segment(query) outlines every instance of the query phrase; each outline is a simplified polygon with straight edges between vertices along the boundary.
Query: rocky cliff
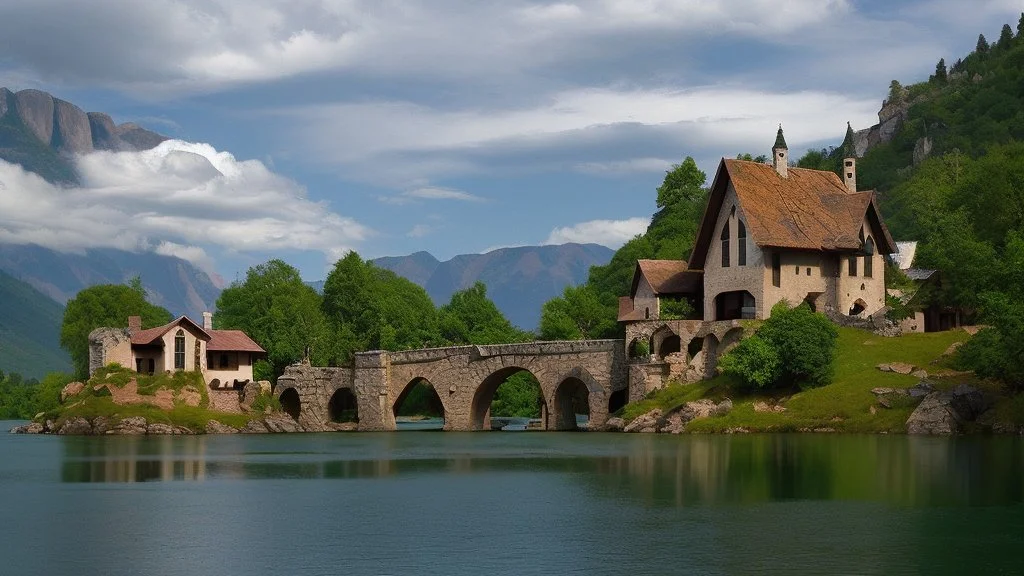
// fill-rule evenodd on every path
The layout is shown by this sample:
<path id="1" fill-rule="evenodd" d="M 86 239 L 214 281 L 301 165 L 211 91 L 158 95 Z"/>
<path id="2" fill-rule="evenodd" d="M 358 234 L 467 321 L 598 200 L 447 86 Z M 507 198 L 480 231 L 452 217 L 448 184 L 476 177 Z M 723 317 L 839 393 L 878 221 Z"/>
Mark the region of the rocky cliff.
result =
<path id="1" fill-rule="evenodd" d="M 152 148 L 168 138 L 130 123 L 115 125 L 109 115 L 101 113 L 87 113 L 74 104 L 54 97 L 48 93 L 33 89 L 23 90 L 15 93 L 6 88 L 0 88 L 0 120 L 9 114 L 43 144 L 57 150 L 73 153 L 87 153 L 95 150 L 139 150 Z"/>

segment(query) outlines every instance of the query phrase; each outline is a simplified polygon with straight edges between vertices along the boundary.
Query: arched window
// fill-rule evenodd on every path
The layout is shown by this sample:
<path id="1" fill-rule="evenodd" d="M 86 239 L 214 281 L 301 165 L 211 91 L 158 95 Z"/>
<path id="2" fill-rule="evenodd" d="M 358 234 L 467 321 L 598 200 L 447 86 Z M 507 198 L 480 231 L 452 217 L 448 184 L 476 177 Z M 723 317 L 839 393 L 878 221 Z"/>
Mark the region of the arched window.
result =
<path id="1" fill-rule="evenodd" d="M 874 244 L 870 236 L 868 236 L 864 245 L 865 257 L 863 273 L 865 277 L 871 278 L 873 274 L 873 266 Z"/>
<path id="2" fill-rule="evenodd" d="M 730 234 L 729 223 L 726 221 L 721 234 L 721 247 L 722 249 L 721 264 L 723 268 L 730 266 L 730 261 L 729 240 Z"/>
<path id="3" fill-rule="evenodd" d="M 175 370 L 185 370 L 185 336 L 183 330 L 179 329 L 175 335 L 174 344 L 174 364 Z"/>
<path id="4" fill-rule="evenodd" d="M 738 248 L 738 266 L 745 266 L 747 257 L 747 243 L 746 241 L 747 235 L 745 226 L 742 220 L 738 220 L 738 232 L 737 236 Z"/>

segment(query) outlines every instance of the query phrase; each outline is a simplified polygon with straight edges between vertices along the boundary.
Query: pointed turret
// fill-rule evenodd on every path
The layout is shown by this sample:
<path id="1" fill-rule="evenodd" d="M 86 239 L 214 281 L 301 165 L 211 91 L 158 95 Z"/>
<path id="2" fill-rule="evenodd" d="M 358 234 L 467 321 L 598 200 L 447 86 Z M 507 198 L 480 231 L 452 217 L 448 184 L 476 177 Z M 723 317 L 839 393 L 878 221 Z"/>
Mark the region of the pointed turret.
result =
<path id="1" fill-rule="evenodd" d="M 785 141 L 781 124 L 780 123 L 775 143 L 772 149 L 773 155 L 773 165 L 776 171 L 784 178 L 788 178 L 788 147 Z"/>
<path id="2" fill-rule="evenodd" d="M 854 141 L 854 133 L 848 121 L 846 135 L 841 147 L 841 151 L 843 155 L 843 180 L 849 192 L 857 192 L 856 179 L 856 153 Z"/>

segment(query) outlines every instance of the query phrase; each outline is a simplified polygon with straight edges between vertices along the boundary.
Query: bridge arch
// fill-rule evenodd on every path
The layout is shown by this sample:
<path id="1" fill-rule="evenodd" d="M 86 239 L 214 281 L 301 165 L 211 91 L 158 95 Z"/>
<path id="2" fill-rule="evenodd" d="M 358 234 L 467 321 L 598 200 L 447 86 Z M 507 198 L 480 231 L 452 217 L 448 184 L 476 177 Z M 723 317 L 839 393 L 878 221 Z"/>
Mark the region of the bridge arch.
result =
<path id="1" fill-rule="evenodd" d="M 279 397 L 279 401 L 283 411 L 297 421 L 298 421 L 301 413 L 301 401 L 297 390 L 293 387 L 288 387 L 282 391 Z"/>
<path id="2" fill-rule="evenodd" d="M 511 376 L 520 372 L 529 372 L 540 384 L 540 397 L 542 404 L 541 410 L 542 416 L 546 410 L 546 403 L 543 381 L 530 369 L 518 366 L 509 366 L 494 371 L 476 387 L 470 407 L 470 430 L 489 430 L 489 413 L 497 388 Z"/>
<path id="3" fill-rule="evenodd" d="M 604 396 L 602 388 L 587 370 L 580 368 L 571 370 L 557 385 L 548 404 L 551 409 L 547 428 L 562 431 L 579 430 L 576 419 L 576 414 L 585 414 L 589 417 L 596 413 L 604 403 Z"/>
<path id="4" fill-rule="evenodd" d="M 357 398 L 351 389 L 346 387 L 339 387 L 332 395 L 328 403 L 328 421 L 335 423 L 357 423 L 359 420 L 359 414 Z"/>
<path id="5" fill-rule="evenodd" d="M 420 376 L 416 376 L 407 382 L 395 399 L 392 406 L 392 411 L 395 417 L 399 416 L 399 411 L 403 404 L 409 399 L 411 394 L 420 386 L 427 386 L 430 390 L 425 400 L 430 406 L 429 407 L 435 409 L 440 412 L 441 418 L 447 422 L 447 417 L 448 412 L 444 398 L 441 393 L 430 379 Z"/>

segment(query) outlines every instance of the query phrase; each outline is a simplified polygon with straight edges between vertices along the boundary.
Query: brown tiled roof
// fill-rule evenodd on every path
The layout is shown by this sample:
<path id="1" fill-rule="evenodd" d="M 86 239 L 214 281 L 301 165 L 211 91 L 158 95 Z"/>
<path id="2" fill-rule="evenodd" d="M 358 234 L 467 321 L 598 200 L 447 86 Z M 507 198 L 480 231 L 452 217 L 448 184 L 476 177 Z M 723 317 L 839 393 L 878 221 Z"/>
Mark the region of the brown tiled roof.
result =
<path id="1" fill-rule="evenodd" d="M 880 253 L 887 254 L 895 251 L 895 245 L 881 218 L 873 191 L 851 193 L 837 175 L 831 172 L 790 167 L 787 179 L 779 175 L 771 165 L 741 160 L 723 159 L 719 166 L 694 250 L 689 261 L 690 267 L 703 267 L 711 237 L 730 181 L 735 190 L 745 217 L 749 234 L 758 246 L 809 250 L 854 251 L 861 249 L 860 228 L 866 216 L 875 230 L 875 245 Z"/>
<path id="2" fill-rule="evenodd" d="M 237 351 L 246 352 L 265 353 L 265 350 L 262 348 L 241 330 L 210 330 L 211 339 L 207 344 L 207 351 Z"/>
<path id="3" fill-rule="evenodd" d="M 688 270 L 687 263 L 682 260 L 643 260 L 638 260 L 631 288 L 631 295 L 635 296 L 640 276 L 645 277 L 656 295 L 669 294 L 692 294 L 700 292 L 703 286 L 703 272 L 699 270 Z"/>
<path id="4" fill-rule="evenodd" d="M 188 329 L 197 335 L 200 339 L 209 341 L 211 337 L 210 334 L 186 316 L 181 316 L 173 321 L 162 326 L 139 331 L 131 334 L 131 345 L 162 345 L 162 338 L 167 332 L 176 327 L 182 326 Z"/>
<path id="5" fill-rule="evenodd" d="M 633 309 L 633 299 L 628 296 L 621 296 L 619 299 L 619 306 L 617 320 L 621 322 L 626 321 L 641 320 L 645 319 L 642 311 Z"/>

